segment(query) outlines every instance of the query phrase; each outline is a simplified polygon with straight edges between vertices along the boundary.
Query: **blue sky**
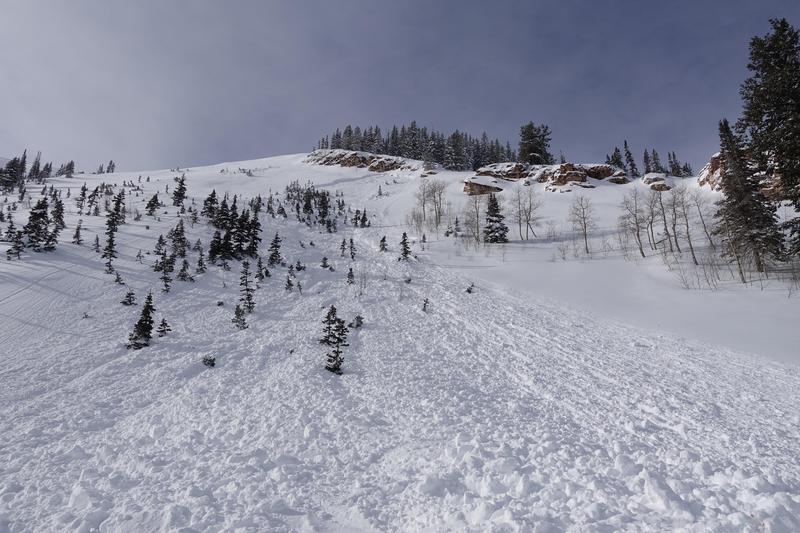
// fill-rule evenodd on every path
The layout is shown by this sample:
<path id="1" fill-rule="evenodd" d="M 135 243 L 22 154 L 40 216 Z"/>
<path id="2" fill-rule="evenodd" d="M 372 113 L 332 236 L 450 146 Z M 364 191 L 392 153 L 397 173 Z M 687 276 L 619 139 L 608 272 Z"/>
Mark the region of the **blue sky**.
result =
<path id="1" fill-rule="evenodd" d="M 553 149 L 576 161 L 598 161 L 626 138 L 639 158 L 645 145 L 664 153 L 672 149 L 698 169 L 717 148 L 716 129 L 719 118 L 735 119 L 740 109 L 738 86 L 746 76 L 748 39 L 768 32 L 768 18 L 783 17 L 800 26 L 800 2 L 794 1 L 497 1 L 299 1 L 81 0 L 71 1 L 5 0 L 0 62 L 4 74 L 0 89 L 0 155 L 14 155 L 26 147 L 57 163 L 72 158 L 89 171 L 113 157 L 121 169 L 159 168 L 219 162 L 310 150 L 320 136 L 345 123 L 389 125 L 413 120 L 441 130 L 483 131 L 516 144 L 519 126 L 530 120 L 549 124 L 554 132 Z"/>

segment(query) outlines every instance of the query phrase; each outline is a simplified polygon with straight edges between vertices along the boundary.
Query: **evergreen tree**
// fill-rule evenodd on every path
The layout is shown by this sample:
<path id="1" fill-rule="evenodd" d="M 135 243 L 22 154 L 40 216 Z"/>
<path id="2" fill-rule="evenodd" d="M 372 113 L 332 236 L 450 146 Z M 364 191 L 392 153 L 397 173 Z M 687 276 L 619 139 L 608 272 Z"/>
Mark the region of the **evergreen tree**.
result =
<path id="1" fill-rule="evenodd" d="M 531 121 L 521 127 L 520 133 L 519 152 L 519 157 L 522 162 L 530 164 L 554 164 L 554 159 L 549 149 L 551 138 L 551 129 L 546 125 L 536 125 Z"/>
<path id="2" fill-rule="evenodd" d="M 43 250 L 43 246 L 48 237 L 48 227 L 49 223 L 48 210 L 48 204 L 46 198 L 40 198 L 35 205 L 30 211 L 27 224 L 23 227 L 23 232 L 27 240 L 27 246 L 34 251 L 38 252 Z"/>
<path id="3" fill-rule="evenodd" d="M 200 274 L 206 272 L 207 269 L 204 258 L 204 253 L 202 249 L 201 249 L 199 253 L 195 270 L 196 273 Z"/>
<path id="4" fill-rule="evenodd" d="M 181 177 L 176 180 L 177 184 L 173 192 L 172 198 L 174 206 L 182 206 L 185 199 L 187 190 L 185 174 L 182 174 Z"/>
<path id="5" fill-rule="evenodd" d="M 162 319 L 157 329 L 157 333 L 159 337 L 161 337 L 165 336 L 168 332 L 172 331 L 171 327 L 170 327 L 165 318 L 162 318 Z"/>
<path id="6" fill-rule="evenodd" d="M 120 303 L 127 306 L 130 306 L 135 304 L 135 295 L 134 291 L 129 289 Z"/>
<path id="7" fill-rule="evenodd" d="M 240 300 L 242 307 L 246 313 L 252 313 L 255 307 L 254 294 L 255 291 L 250 278 L 250 262 L 246 260 L 242 262 L 242 269 L 240 277 Z"/>
<path id="8" fill-rule="evenodd" d="M 328 269 L 330 266 L 328 262 L 328 259 L 325 255 L 322 259 L 321 264 L 320 266 L 325 269 Z"/>
<path id="9" fill-rule="evenodd" d="M 749 61 L 747 66 L 751 74 L 740 89 L 744 107 L 742 116 L 737 124 L 738 131 L 748 136 L 747 151 L 757 172 L 771 182 L 778 182 L 781 193 L 794 207 L 793 217 L 786 221 L 786 226 L 789 230 L 789 252 L 794 255 L 800 255 L 800 33 L 785 18 L 770 20 L 771 32 L 764 36 L 752 38 L 749 47 Z"/>
<path id="10" fill-rule="evenodd" d="M 281 254 L 281 240 L 277 232 L 269 247 L 268 266 L 273 266 L 277 264 L 280 264 L 282 259 Z"/>
<path id="11" fill-rule="evenodd" d="M 347 328 L 344 321 L 337 316 L 337 309 L 332 304 L 323 321 L 323 336 L 319 342 L 329 348 L 326 356 L 327 360 L 325 369 L 333 373 L 338 374 L 342 373 L 341 369 L 344 359 L 342 355 L 342 348 L 348 346 L 347 339 Z"/>
<path id="12" fill-rule="evenodd" d="M 79 219 L 77 223 L 75 231 L 73 235 L 72 242 L 73 244 L 80 245 L 84 242 L 83 241 L 81 233 L 82 219 Z"/>
<path id="13" fill-rule="evenodd" d="M 508 242 L 507 233 L 508 235 L 508 227 L 503 223 L 504 217 L 502 214 L 499 203 L 495 194 L 490 194 L 488 201 L 486 215 L 486 224 L 484 230 L 484 241 L 488 243 L 504 243 Z"/>
<path id="14" fill-rule="evenodd" d="M 718 209 L 714 216 L 716 221 L 713 233 L 720 236 L 728 255 L 736 262 L 741 281 L 746 282 L 743 263 L 746 258 L 751 257 L 758 272 L 765 272 L 765 259 L 781 257 L 782 251 L 782 237 L 778 229 L 776 210 L 775 206 L 763 196 L 758 179 L 750 168 L 740 139 L 733 134 L 727 120 L 720 121 L 721 154 L 725 163 L 722 170 L 720 182 L 723 196 L 716 204 Z"/>
<path id="15" fill-rule="evenodd" d="M 411 252 L 406 232 L 403 232 L 400 244 L 400 248 L 401 252 L 399 259 L 402 260 L 407 260 L 411 254 Z"/>
<path id="16" fill-rule="evenodd" d="M 99 235 L 95 235 L 95 237 L 93 245 L 93 251 L 96 253 L 100 253 L 100 246 L 99 239 Z"/>
<path id="17" fill-rule="evenodd" d="M 248 327 L 246 320 L 245 312 L 238 303 L 235 307 L 234 316 L 232 320 L 234 324 L 238 329 L 243 330 Z"/>
<path id="18" fill-rule="evenodd" d="M 154 194 L 151 198 L 147 203 L 145 207 L 145 211 L 148 216 L 155 216 L 156 211 L 160 208 L 161 204 L 158 198 L 158 194 Z"/>
<path id="19" fill-rule="evenodd" d="M 148 293 L 144 303 L 140 317 L 134 327 L 133 331 L 129 337 L 128 348 L 137 350 L 149 345 L 152 336 L 154 308 L 152 294 Z"/>
<path id="20" fill-rule="evenodd" d="M 355 280 L 354 273 L 352 267 L 350 267 L 347 276 L 347 284 L 351 284 L 350 285 L 354 284 Z"/>
<path id="21" fill-rule="evenodd" d="M 347 244 L 346 239 L 343 239 L 341 245 L 340 244 L 341 257 L 343 257 L 345 256 L 345 252 L 347 248 Z"/>
<path id="22" fill-rule="evenodd" d="M 625 140 L 623 150 L 624 148 L 624 153 L 628 176 L 633 179 L 640 177 L 640 174 L 635 161 L 634 157 L 633 157 L 628 145 L 627 140 Z"/>
<path id="23" fill-rule="evenodd" d="M 21 256 L 21 253 L 24 249 L 25 245 L 23 239 L 23 230 L 17 230 L 14 234 L 11 239 L 11 247 L 7 250 L 6 255 L 8 260 L 15 256 L 19 260 Z"/>
<path id="24" fill-rule="evenodd" d="M 181 268 L 176 278 L 181 281 L 194 282 L 194 279 L 190 272 L 188 260 L 184 257 Z"/>
<path id="25" fill-rule="evenodd" d="M 653 170 L 649 152 L 646 148 L 643 155 L 643 165 L 644 173 L 647 174 L 653 172 Z"/>
<path id="26" fill-rule="evenodd" d="M 287 274 L 285 286 L 285 290 L 288 292 L 292 291 L 294 285 L 291 274 Z"/>
<path id="27" fill-rule="evenodd" d="M 380 240 L 379 247 L 379 251 L 381 252 L 385 252 L 389 249 L 387 247 L 386 236 L 383 236 Z"/>
<path id="28" fill-rule="evenodd" d="M 53 206 L 51 212 L 50 217 L 52 221 L 59 230 L 65 229 L 66 225 L 64 219 L 64 209 L 63 202 L 56 196 L 53 201 Z"/>
<path id="29" fill-rule="evenodd" d="M 354 242 L 352 238 L 350 238 L 349 243 L 349 253 L 352 261 L 353 259 L 354 261 L 356 254 L 356 246 L 355 248 Z"/>

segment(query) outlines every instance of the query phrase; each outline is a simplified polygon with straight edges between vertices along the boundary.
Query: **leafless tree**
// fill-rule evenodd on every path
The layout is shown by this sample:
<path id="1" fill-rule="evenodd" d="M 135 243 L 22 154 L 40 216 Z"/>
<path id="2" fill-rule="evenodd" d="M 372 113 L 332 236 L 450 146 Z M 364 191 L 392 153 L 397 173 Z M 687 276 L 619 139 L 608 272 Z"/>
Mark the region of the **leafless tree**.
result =
<path id="1" fill-rule="evenodd" d="M 717 248 L 706 225 L 703 213 L 709 202 L 703 191 L 698 188 L 691 191 L 689 198 L 690 202 L 694 205 L 696 209 L 709 245 L 712 249 Z"/>
<path id="2" fill-rule="evenodd" d="M 676 218 L 680 218 L 684 226 L 686 238 L 694 265 L 699 265 L 695 252 L 691 236 L 691 218 L 689 204 L 689 194 L 685 184 L 680 184 L 671 190 L 671 199 L 670 203 L 673 207 Z"/>
<path id="3" fill-rule="evenodd" d="M 674 251 L 672 241 L 672 237 L 670 233 L 668 228 L 667 217 L 667 213 L 663 203 L 663 197 L 662 192 L 658 191 L 654 191 L 658 199 L 659 213 L 662 219 L 665 236 L 668 242 L 669 249 L 670 253 Z"/>
<path id="4" fill-rule="evenodd" d="M 484 217 L 482 216 L 485 202 L 483 196 L 479 195 L 469 196 L 464 209 L 464 231 L 477 243 L 481 242 L 482 230 L 481 226 Z"/>
<path id="5" fill-rule="evenodd" d="M 597 225 L 594 216 L 593 207 L 589 198 L 579 194 L 574 199 L 569 212 L 569 220 L 572 224 L 574 229 L 579 230 L 582 234 L 586 255 L 590 254 L 588 242 L 588 232 Z"/>
<path id="6" fill-rule="evenodd" d="M 624 197 L 621 205 L 622 213 L 619 218 L 620 226 L 626 231 L 633 236 L 638 247 L 640 253 L 643 258 L 645 257 L 641 235 L 642 231 L 645 229 L 646 217 L 642 205 L 642 199 L 638 188 L 634 186 Z"/>
<path id="7" fill-rule="evenodd" d="M 539 211 L 543 201 L 532 186 L 519 186 L 514 190 L 514 195 L 512 199 L 513 205 L 512 220 L 518 224 L 518 230 L 520 239 L 528 240 L 532 234 L 536 238 L 534 227 L 538 225 L 541 219 Z"/>
<path id="8" fill-rule="evenodd" d="M 427 193 L 430 199 L 430 203 L 433 210 L 433 215 L 434 225 L 437 232 L 442 222 L 445 213 L 444 194 L 446 187 L 446 183 L 443 181 L 435 178 L 428 181 Z"/>

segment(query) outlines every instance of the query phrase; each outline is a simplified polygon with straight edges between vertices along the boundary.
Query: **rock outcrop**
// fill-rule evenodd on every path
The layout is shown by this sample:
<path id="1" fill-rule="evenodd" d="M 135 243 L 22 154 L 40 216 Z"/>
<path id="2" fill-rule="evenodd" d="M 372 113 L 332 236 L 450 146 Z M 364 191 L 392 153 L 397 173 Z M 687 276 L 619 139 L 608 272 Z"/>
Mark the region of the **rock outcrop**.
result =
<path id="1" fill-rule="evenodd" d="M 712 155 L 709 161 L 701 170 L 698 176 L 698 186 L 707 186 L 714 190 L 720 190 L 720 182 L 721 176 L 724 166 L 724 160 L 719 152 Z"/>
<path id="2" fill-rule="evenodd" d="M 480 168 L 476 172 L 476 176 L 488 176 L 513 181 L 517 181 L 528 176 L 528 170 L 527 166 L 521 163 L 513 162 L 507 162 L 488 165 Z"/>
<path id="3" fill-rule="evenodd" d="M 463 191 L 469 196 L 489 194 L 496 192 L 501 192 L 504 188 L 499 184 L 498 180 L 490 176 L 473 176 L 475 177 L 464 179 L 464 187 Z M 506 183 L 510 183 L 507 180 Z"/>
<path id="4" fill-rule="evenodd" d="M 346 167 L 366 168 L 371 171 L 376 172 L 386 172 L 403 169 L 416 170 L 417 166 L 412 164 L 406 159 L 398 157 L 346 150 L 332 149 L 323 149 L 312 152 L 306 159 L 307 163 L 330 166 L 336 165 Z"/>

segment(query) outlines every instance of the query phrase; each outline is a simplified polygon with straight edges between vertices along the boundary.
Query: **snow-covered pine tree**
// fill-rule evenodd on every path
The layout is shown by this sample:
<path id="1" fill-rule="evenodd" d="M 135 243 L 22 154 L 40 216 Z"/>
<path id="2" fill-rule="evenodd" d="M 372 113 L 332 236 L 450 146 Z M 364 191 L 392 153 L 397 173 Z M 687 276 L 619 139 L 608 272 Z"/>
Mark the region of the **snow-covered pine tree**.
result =
<path id="1" fill-rule="evenodd" d="M 488 199 L 486 215 L 486 224 L 484 230 L 484 242 L 489 243 L 508 243 L 507 234 L 509 230 L 503 221 L 505 217 L 502 214 L 499 203 L 495 194 L 490 194 Z"/>
<path id="2" fill-rule="evenodd" d="M 6 252 L 7 261 L 14 257 L 20 260 L 21 254 L 25 247 L 22 230 L 17 230 L 14 234 L 11 239 L 11 246 Z"/>
<path id="3" fill-rule="evenodd" d="M 174 206 L 182 206 L 184 201 L 186 198 L 187 187 L 186 186 L 186 178 L 184 173 L 178 178 L 176 180 L 177 184 L 173 192 L 172 198 Z"/>
<path id="4" fill-rule="evenodd" d="M 245 260 L 242 263 L 242 269 L 240 277 L 240 302 L 244 311 L 251 314 L 255 307 L 254 294 L 255 290 L 250 277 L 250 265 L 249 261 Z"/>
<path id="5" fill-rule="evenodd" d="M 268 266 L 273 266 L 281 263 L 282 258 L 281 255 L 281 239 L 276 231 L 275 236 L 271 242 L 269 247 Z"/>
<path id="6" fill-rule="evenodd" d="M 81 234 L 82 219 L 79 219 L 77 223 L 75 231 L 73 235 L 72 242 L 73 244 L 80 245 L 84 242 L 83 241 Z"/>
<path id="7" fill-rule="evenodd" d="M 379 251 L 381 252 L 385 252 L 389 249 L 387 247 L 386 236 L 382 236 L 379 243 Z"/>
<path id="8" fill-rule="evenodd" d="M 157 333 L 159 337 L 162 337 L 172 330 L 165 318 L 162 318 L 162 319 L 157 329 Z"/>
<path id="9" fill-rule="evenodd" d="M 185 258 L 183 258 L 181 268 L 176 278 L 181 281 L 194 282 L 194 279 L 190 272 L 188 260 Z"/>
<path id="10" fill-rule="evenodd" d="M 153 303 L 152 293 L 148 293 L 143 306 L 142 311 L 133 331 L 129 337 L 128 348 L 137 350 L 149 345 L 152 336 L 153 322 L 153 314 L 155 310 Z"/>
<path id="11" fill-rule="evenodd" d="M 789 231 L 789 254 L 800 257 L 800 95 L 800 32 L 784 18 L 770 20 L 771 30 L 766 36 L 752 38 L 749 47 L 749 61 L 747 66 L 752 75 L 742 85 L 740 91 L 743 101 L 743 113 L 737 124 L 737 131 L 748 134 L 747 152 L 757 171 L 774 183 L 778 183 L 781 193 L 794 207 L 784 225 Z"/>
<path id="12" fill-rule="evenodd" d="M 356 248 L 352 237 L 349 240 L 349 253 L 352 261 L 353 259 L 354 261 L 356 254 Z"/>
<path id="13" fill-rule="evenodd" d="M 634 158 L 630 150 L 626 139 L 624 143 L 623 147 L 628 176 L 632 179 L 639 178 L 640 174 Z"/>
<path id="14" fill-rule="evenodd" d="M 400 244 L 400 255 L 399 260 L 408 260 L 411 254 L 410 246 L 409 245 L 407 233 L 403 232 Z"/>
<path id="15" fill-rule="evenodd" d="M 336 307 L 332 304 L 323 321 L 323 336 L 319 342 L 329 348 L 329 350 L 326 355 L 327 360 L 325 369 L 333 373 L 338 374 L 342 373 L 341 369 L 344 359 L 342 355 L 342 348 L 348 346 L 347 339 L 347 328 L 343 320 L 338 317 Z"/>
<path id="16" fill-rule="evenodd" d="M 347 284 L 351 285 L 355 283 L 355 278 L 354 273 L 352 267 L 350 267 L 347 276 Z"/>
<path id="17" fill-rule="evenodd" d="M 236 304 L 234 312 L 234 317 L 232 318 L 232 322 L 238 329 L 242 330 L 247 329 L 248 325 L 246 321 L 245 312 L 239 304 Z"/>
<path id="18" fill-rule="evenodd" d="M 93 251 L 99 254 L 101 250 L 99 240 L 99 235 L 96 234 L 95 237 L 93 245 Z"/>
<path id="19" fill-rule="evenodd" d="M 199 253 L 195 270 L 195 272 L 199 274 L 204 273 L 205 273 L 207 269 L 206 264 L 204 258 L 204 253 L 202 249 L 201 249 Z"/>
<path id="20" fill-rule="evenodd" d="M 135 304 L 136 303 L 135 298 L 135 294 L 133 290 L 129 289 L 123 298 L 120 303 L 123 305 L 130 306 Z"/>
<path id="21" fill-rule="evenodd" d="M 289 274 L 287 274 L 285 286 L 285 290 L 288 292 L 292 291 L 294 285 L 292 280 L 292 276 Z"/>
<path id="22" fill-rule="evenodd" d="M 781 257 L 783 250 L 782 236 L 778 228 L 778 221 L 775 205 L 761 193 L 759 178 L 752 171 L 739 138 L 733 133 L 727 120 L 722 120 L 719 127 L 720 135 L 721 154 L 725 162 L 721 175 L 720 183 L 723 195 L 716 203 L 718 209 L 714 216 L 716 223 L 712 233 L 719 236 L 725 247 L 726 254 L 736 262 L 741 281 L 746 282 L 744 261 L 751 257 L 757 272 L 764 272 L 766 259 Z"/>
<path id="23" fill-rule="evenodd" d="M 345 252 L 347 248 L 347 243 L 346 239 L 343 238 L 340 248 L 341 253 L 341 257 L 343 257 L 345 256 Z"/>

